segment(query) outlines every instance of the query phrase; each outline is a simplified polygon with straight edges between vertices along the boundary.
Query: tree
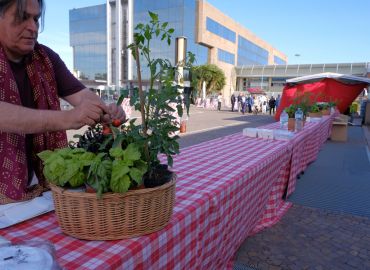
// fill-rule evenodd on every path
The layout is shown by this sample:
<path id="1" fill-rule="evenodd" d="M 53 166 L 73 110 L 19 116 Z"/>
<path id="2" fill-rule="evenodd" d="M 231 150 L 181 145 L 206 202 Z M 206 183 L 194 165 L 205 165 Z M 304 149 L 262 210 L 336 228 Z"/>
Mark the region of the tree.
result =
<path id="1" fill-rule="evenodd" d="M 194 85 L 197 90 L 198 97 L 199 95 L 200 97 L 202 90 L 202 85 L 204 81 L 206 84 L 206 95 L 216 92 L 220 90 L 224 87 L 226 83 L 226 79 L 224 73 L 220 68 L 213 64 L 207 64 L 205 65 L 198 66 L 193 68 L 193 73 Z"/>

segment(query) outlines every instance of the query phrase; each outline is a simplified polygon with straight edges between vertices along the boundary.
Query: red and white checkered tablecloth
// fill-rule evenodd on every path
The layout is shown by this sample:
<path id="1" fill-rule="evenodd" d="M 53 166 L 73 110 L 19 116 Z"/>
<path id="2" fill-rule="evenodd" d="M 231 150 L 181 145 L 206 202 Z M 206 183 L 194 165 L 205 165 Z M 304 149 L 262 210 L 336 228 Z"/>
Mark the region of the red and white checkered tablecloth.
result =
<path id="1" fill-rule="evenodd" d="M 31 240 L 50 241 L 55 245 L 58 262 L 67 269 L 216 269 L 225 268 L 241 243 L 252 231 L 264 214 L 266 205 L 270 200 L 270 193 L 280 175 L 279 171 L 289 159 L 290 151 L 287 143 L 246 138 L 240 134 L 236 134 L 184 149 L 174 160 L 174 169 L 178 175 L 176 190 L 176 202 L 173 215 L 169 224 L 165 229 L 149 235 L 131 239 L 116 241 L 83 241 L 64 235 L 60 230 L 53 212 L 0 231 L 1 236 L 13 241 Z"/>
<path id="2" fill-rule="evenodd" d="M 293 193 L 295 189 L 297 176 L 306 169 L 311 162 L 315 161 L 318 155 L 319 151 L 321 147 L 330 136 L 331 132 L 332 123 L 335 115 L 321 117 L 322 118 L 320 122 L 306 122 L 306 123 L 302 131 L 296 132 L 294 136 L 290 141 L 293 147 L 290 164 L 290 168 L 287 169 L 287 172 L 289 172 L 287 185 L 287 190 L 286 195 L 287 197 Z M 266 125 L 260 128 L 273 129 L 279 129 L 279 123 L 271 123 L 273 124 Z"/>
<path id="3" fill-rule="evenodd" d="M 12 241 L 32 240 L 49 241 L 55 245 L 58 262 L 66 269 L 214 269 L 225 269 L 230 266 L 235 253 L 246 237 L 266 226 L 274 224 L 290 205 L 281 200 L 289 179 L 293 147 L 290 142 L 247 138 L 240 133 L 221 138 L 183 149 L 180 155 L 174 158 L 174 170 L 178 176 L 176 187 L 176 201 L 173 214 L 169 224 L 161 231 L 144 236 L 130 239 L 113 241 L 83 241 L 63 234 L 58 226 L 55 214 L 50 213 L 0 231 L 0 235 Z"/>

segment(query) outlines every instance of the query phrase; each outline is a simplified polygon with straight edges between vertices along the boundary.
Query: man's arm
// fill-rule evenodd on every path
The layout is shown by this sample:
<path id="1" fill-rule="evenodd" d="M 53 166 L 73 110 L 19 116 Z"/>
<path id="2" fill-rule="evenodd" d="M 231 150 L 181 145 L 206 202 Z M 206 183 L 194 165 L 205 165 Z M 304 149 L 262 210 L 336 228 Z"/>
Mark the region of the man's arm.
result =
<path id="1" fill-rule="evenodd" d="M 48 131 L 65 130 L 70 128 L 73 124 L 74 119 L 71 111 L 60 111 L 40 110 L 27 108 L 19 105 L 16 105 L 5 102 L 0 102 L 0 129 L 2 132 L 15 133 L 39 133 Z"/>
<path id="2" fill-rule="evenodd" d="M 50 131 L 77 129 L 85 125 L 93 125 L 98 122 L 99 122 L 104 113 L 108 113 L 109 109 L 101 100 L 88 89 L 85 89 L 67 97 L 65 99 L 75 106 L 72 110 L 66 111 L 58 111 L 46 110 L 30 109 L 25 107 L 4 102 L 0 102 L 0 130 L 4 132 L 13 133 L 40 133 Z"/>

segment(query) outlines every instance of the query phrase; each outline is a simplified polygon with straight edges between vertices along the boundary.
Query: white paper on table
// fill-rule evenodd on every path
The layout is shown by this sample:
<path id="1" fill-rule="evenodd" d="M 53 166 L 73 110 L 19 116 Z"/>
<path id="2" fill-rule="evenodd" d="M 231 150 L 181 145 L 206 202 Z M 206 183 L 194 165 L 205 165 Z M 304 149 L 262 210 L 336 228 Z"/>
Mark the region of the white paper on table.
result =
<path id="1" fill-rule="evenodd" d="M 41 196 L 28 201 L 16 203 L 12 203 L 0 206 L 0 229 L 5 228 L 18 223 L 32 218 L 37 216 L 54 210 L 54 206 L 51 191 L 47 191 Z"/>

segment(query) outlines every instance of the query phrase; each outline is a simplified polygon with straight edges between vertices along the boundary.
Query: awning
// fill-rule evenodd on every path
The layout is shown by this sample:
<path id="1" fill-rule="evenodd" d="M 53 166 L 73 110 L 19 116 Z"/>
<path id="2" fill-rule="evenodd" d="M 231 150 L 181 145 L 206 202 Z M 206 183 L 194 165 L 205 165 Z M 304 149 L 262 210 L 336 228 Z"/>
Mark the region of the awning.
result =
<path id="1" fill-rule="evenodd" d="M 350 75 L 336 73 L 326 72 L 327 73 L 322 73 L 304 76 L 299 77 L 286 80 L 287 84 L 293 84 L 310 83 L 319 81 L 324 79 L 327 78 L 333 79 L 346 84 L 352 84 L 365 83 L 370 84 L 370 79 L 367 79 L 367 78 Z"/>
<path id="2" fill-rule="evenodd" d="M 251 94 L 260 94 L 264 95 L 265 93 L 262 89 L 258 88 L 247 88 L 247 91 Z"/>
<path id="3" fill-rule="evenodd" d="M 296 104 L 300 98 L 302 98 L 306 95 L 312 103 L 317 102 L 325 102 L 334 101 L 337 103 L 337 107 L 341 113 L 345 112 L 346 110 L 356 98 L 370 83 L 370 79 L 362 77 L 333 73 L 320 73 L 318 74 L 310 75 L 287 80 L 287 83 L 283 90 L 281 101 L 275 115 L 275 119 L 278 120 L 282 110 L 292 104 Z"/>

